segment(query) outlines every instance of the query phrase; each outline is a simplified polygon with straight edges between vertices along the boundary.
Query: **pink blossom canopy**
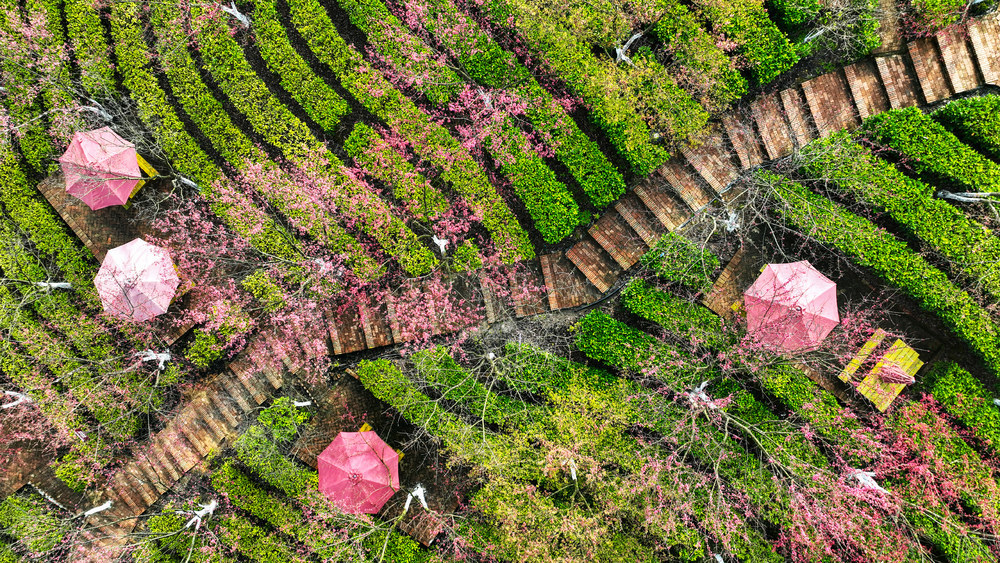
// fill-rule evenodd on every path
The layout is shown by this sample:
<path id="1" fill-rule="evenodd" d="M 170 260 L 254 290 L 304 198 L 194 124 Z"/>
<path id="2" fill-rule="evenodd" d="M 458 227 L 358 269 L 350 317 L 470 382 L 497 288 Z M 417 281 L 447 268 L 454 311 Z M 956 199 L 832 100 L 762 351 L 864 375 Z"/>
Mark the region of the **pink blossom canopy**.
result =
<path id="1" fill-rule="evenodd" d="M 175 294 L 179 279 L 172 260 L 167 250 L 137 238 L 126 244 L 109 250 L 94 281 L 105 311 L 122 318 L 141 322 L 166 312 Z"/>
<path id="2" fill-rule="evenodd" d="M 134 145 L 121 137 L 107 126 L 96 130 L 76 133 L 65 153 L 59 158 L 65 178 L 67 192 L 83 201 L 93 210 L 126 203 L 141 178 L 141 174 Z"/>
<path id="3" fill-rule="evenodd" d="M 372 431 L 360 432 L 341 432 L 318 457 L 319 485 L 320 491 L 338 507 L 348 513 L 376 513 L 399 488 L 398 462 L 400 456 Z"/>
<path id="4" fill-rule="evenodd" d="M 840 321 L 836 293 L 836 284 L 818 271 L 807 261 L 784 264 L 769 264 L 753 284 L 744 293 L 744 303 L 747 315 L 748 331 L 757 337 L 761 343 L 781 351 L 789 352 L 813 348 L 819 345 Z"/>

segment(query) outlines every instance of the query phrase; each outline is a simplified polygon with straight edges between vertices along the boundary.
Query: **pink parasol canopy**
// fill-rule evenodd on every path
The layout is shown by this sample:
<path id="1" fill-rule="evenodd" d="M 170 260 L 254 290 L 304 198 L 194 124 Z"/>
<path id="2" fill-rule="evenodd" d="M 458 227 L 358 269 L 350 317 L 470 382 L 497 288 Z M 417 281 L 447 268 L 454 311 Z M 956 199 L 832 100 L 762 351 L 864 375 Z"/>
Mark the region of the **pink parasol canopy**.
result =
<path id="1" fill-rule="evenodd" d="M 122 318 L 141 322 L 166 312 L 180 282 L 172 260 L 167 250 L 137 238 L 126 244 L 109 250 L 94 281 L 105 311 Z"/>
<path id="2" fill-rule="evenodd" d="M 398 469 L 399 455 L 372 431 L 361 432 L 341 432 L 318 457 L 319 485 L 320 491 L 338 507 L 348 513 L 376 513 L 400 487 Z"/>
<path id="3" fill-rule="evenodd" d="M 818 271 L 807 261 L 783 264 L 769 264 L 753 284 L 743 293 L 749 332 L 755 335 L 761 343 L 781 351 L 789 352 L 813 348 L 819 345 L 840 321 L 836 293 L 836 284 Z"/>
<path id="4" fill-rule="evenodd" d="M 121 137 L 107 126 L 96 130 L 76 133 L 65 153 L 59 158 L 65 178 L 67 192 L 83 201 L 93 210 L 125 204 L 141 179 L 141 174 L 134 145 Z"/>

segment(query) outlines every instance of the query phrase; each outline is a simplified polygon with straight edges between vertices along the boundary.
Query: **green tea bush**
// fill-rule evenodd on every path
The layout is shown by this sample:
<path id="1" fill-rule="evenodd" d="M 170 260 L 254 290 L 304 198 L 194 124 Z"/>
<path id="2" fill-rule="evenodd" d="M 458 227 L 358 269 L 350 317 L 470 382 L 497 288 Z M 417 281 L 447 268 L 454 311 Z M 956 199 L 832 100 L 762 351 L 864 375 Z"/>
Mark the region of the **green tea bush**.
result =
<path id="1" fill-rule="evenodd" d="M 640 262 L 642 266 L 651 270 L 664 280 L 680 284 L 697 291 L 705 291 L 712 286 L 711 276 L 720 266 L 718 258 L 708 249 L 699 248 L 695 243 L 677 233 L 669 232 L 662 236 L 648 252 L 641 257 Z"/>
<path id="2" fill-rule="evenodd" d="M 870 141 L 894 150 L 915 173 L 935 186 L 973 192 L 1000 192 L 1000 165 L 989 160 L 963 143 L 939 123 L 923 113 L 916 107 L 909 108 L 892 110 L 865 119 L 859 133 Z"/>
<path id="3" fill-rule="evenodd" d="M 1000 242 L 989 229 L 965 216 L 961 211 L 945 201 L 933 197 L 934 188 L 919 181 L 905 176 L 894 166 L 876 157 L 863 147 L 853 143 L 847 133 L 837 133 L 825 139 L 814 141 L 802 149 L 805 170 L 813 177 L 834 181 L 839 188 L 877 209 L 884 211 L 904 229 L 949 260 L 949 267 L 986 292 L 991 300 L 1000 300 Z"/>
<path id="4" fill-rule="evenodd" d="M 993 403 L 994 395 L 988 391 L 974 376 L 954 362 L 943 362 L 935 365 L 920 382 L 921 386 L 927 388 L 935 399 L 945 407 L 946 411 L 965 425 L 992 450 L 994 454 L 1000 453 L 1000 408 Z"/>
<path id="5" fill-rule="evenodd" d="M 984 96 L 955 100 L 950 102 L 940 109 L 931 114 L 932 118 L 943 125 L 958 138 L 995 162 L 1000 164 L 1000 95 L 989 94 Z"/>

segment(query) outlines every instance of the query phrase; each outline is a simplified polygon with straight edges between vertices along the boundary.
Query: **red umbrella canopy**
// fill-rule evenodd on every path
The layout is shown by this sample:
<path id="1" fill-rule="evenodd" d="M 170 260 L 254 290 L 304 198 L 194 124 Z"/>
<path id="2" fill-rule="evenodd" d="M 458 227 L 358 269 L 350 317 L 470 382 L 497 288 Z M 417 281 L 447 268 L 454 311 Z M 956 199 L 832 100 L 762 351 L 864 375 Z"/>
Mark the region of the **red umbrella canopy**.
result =
<path id="1" fill-rule="evenodd" d="M 755 335 L 762 343 L 778 350 L 788 352 L 817 347 L 839 322 L 839 316 L 836 293 L 836 284 L 814 268 L 807 260 L 784 264 L 768 264 L 757 279 L 744 294 L 744 302 L 747 315 L 748 331 Z"/>
<path id="2" fill-rule="evenodd" d="M 83 201 L 94 210 L 115 205 L 124 205 L 141 178 L 141 174 L 134 145 L 121 137 L 107 126 L 96 130 L 76 133 L 65 153 L 59 158 L 65 178 L 67 192 Z"/>
<path id="3" fill-rule="evenodd" d="M 372 431 L 360 432 L 341 432 L 325 450 L 318 456 L 319 490 L 343 511 L 352 514 L 378 512 L 394 493 L 399 490 L 398 454 Z"/>

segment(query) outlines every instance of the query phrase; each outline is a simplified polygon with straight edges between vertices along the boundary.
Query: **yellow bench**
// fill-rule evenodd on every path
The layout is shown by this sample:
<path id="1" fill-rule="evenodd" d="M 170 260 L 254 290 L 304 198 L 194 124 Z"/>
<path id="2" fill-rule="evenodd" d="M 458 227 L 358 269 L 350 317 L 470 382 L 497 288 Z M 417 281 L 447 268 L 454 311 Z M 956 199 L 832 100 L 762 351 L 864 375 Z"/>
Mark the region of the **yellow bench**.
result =
<path id="1" fill-rule="evenodd" d="M 838 377 L 841 381 L 848 382 L 852 379 L 854 375 L 868 357 L 883 340 L 887 334 L 883 329 L 878 328 L 869 340 L 861 347 L 856 355 L 847 365 Z"/>
<path id="2" fill-rule="evenodd" d="M 141 155 L 137 154 L 137 162 L 141 170 L 150 178 L 158 176 L 158 171 L 149 164 Z M 128 202 L 123 206 L 127 209 L 130 207 L 131 199 L 147 181 L 146 179 L 140 179 L 130 194 Z"/>
<path id="3" fill-rule="evenodd" d="M 884 412 L 905 387 L 905 384 L 884 382 L 879 375 L 881 368 L 888 363 L 896 363 L 905 372 L 911 376 L 915 376 L 924 362 L 919 359 L 918 353 L 898 338 L 885 355 L 868 374 L 858 387 L 858 391 L 875 405 L 880 412 Z"/>

